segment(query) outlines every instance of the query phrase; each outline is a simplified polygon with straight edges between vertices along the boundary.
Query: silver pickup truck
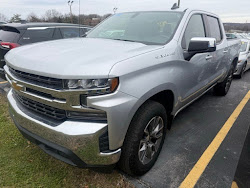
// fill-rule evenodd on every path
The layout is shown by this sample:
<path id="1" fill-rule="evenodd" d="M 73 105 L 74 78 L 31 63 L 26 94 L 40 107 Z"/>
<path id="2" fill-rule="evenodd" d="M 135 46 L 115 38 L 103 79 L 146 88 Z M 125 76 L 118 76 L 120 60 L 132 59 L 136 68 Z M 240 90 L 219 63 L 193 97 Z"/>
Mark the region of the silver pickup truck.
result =
<path id="1" fill-rule="evenodd" d="M 180 111 L 212 88 L 215 94 L 225 96 L 229 90 L 233 74 L 238 61 L 240 42 L 236 40 L 228 43 L 223 26 L 218 16 L 204 11 L 187 9 L 182 11 L 153 11 L 121 13 L 113 15 L 95 28 L 85 38 L 67 39 L 24 46 L 11 50 L 5 57 L 7 64 L 4 68 L 7 79 L 12 86 L 8 96 L 10 114 L 21 133 L 28 139 L 34 142 L 47 153 L 67 163 L 81 167 L 107 167 L 117 163 L 122 170 L 131 175 L 141 175 L 147 172 L 155 163 L 161 150 L 167 131 L 171 126 L 171 122 Z"/>

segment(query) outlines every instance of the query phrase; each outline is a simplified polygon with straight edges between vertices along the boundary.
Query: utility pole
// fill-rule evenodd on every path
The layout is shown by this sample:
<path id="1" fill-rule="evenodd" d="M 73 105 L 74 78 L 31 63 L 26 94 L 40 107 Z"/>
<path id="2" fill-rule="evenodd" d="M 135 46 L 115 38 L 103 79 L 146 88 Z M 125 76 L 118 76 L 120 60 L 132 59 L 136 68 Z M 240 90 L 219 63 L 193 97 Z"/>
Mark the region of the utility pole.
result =
<path id="1" fill-rule="evenodd" d="M 73 23 L 73 19 L 72 10 L 72 6 L 74 2 L 75 1 L 71 1 L 69 0 L 68 3 L 68 4 L 70 8 L 70 13 L 71 19 L 71 23 Z"/>

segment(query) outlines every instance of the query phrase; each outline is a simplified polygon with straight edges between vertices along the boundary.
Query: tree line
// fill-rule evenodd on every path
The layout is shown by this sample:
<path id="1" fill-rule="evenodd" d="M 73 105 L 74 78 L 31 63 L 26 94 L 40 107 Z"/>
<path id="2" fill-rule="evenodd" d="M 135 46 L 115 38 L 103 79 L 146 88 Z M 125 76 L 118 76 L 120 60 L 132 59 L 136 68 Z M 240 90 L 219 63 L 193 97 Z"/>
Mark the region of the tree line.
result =
<path id="1" fill-rule="evenodd" d="M 22 20 L 20 14 L 15 14 L 9 19 L 4 15 L 0 13 L 0 21 L 4 21 L 12 23 L 25 22 L 47 22 L 66 23 L 70 23 L 87 25 L 94 26 L 101 22 L 103 20 L 110 16 L 112 14 L 108 14 L 101 16 L 97 14 L 91 14 L 87 15 L 83 14 L 78 15 L 70 14 L 62 14 L 54 9 L 50 9 L 52 10 L 47 10 L 44 15 L 40 16 L 40 17 L 35 14 L 36 13 L 31 13 L 27 16 L 25 20 Z"/>
<path id="2" fill-rule="evenodd" d="M 242 31 L 243 32 L 250 32 L 250 23 L 224 23 L 225 30 L 228 32 Z"/>

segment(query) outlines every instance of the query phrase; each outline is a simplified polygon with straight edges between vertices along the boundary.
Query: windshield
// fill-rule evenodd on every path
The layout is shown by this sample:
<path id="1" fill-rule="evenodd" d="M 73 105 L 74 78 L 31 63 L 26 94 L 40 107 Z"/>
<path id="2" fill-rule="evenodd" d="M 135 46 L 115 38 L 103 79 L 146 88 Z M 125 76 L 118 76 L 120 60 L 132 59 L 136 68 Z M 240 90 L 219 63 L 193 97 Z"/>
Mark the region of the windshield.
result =
<path id="1" fill-rule="evenodd" d="M 183 13 L 181 12 L 137 12 L 135 13 L 124 13 L 116 14 L 111 17 L 90 32 L 87 36 L 87 38 L 101 38 L 108 39 L 129 41 L 134 42 L 138 42 L 150 45 L 162 45 L 167 43 L 172 37 L 182 17 Z"/>
<path id="2" fill-rule="evenodd" d="M 247 43 L 246 42 L 242 42 L 240 50 L 240 52 L 245 52 L 247 49 Z"/>

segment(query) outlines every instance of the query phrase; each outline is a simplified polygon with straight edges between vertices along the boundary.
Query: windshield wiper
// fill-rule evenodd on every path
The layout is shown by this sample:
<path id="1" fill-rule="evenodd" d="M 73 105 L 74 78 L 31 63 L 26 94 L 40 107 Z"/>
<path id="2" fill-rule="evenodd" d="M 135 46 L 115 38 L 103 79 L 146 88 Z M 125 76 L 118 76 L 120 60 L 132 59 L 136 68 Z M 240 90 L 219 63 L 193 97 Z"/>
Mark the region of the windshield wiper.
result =
<path id="1" fill-rule="evenodd" d="M 130 40 L 124 39 L 111 39 L 113 40 L 117 40 L 122 41 L 131 42 L 142 43 L 142 42 Z"/>

